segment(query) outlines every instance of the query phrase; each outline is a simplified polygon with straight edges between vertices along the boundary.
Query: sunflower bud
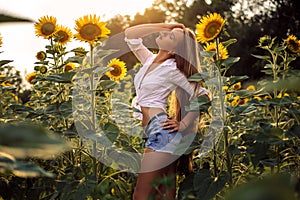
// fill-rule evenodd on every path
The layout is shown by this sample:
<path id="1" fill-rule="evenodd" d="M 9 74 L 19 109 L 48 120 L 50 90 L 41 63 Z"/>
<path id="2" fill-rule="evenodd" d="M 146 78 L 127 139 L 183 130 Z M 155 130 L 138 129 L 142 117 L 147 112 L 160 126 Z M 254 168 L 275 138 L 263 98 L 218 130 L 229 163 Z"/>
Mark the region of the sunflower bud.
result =
<path id="1" fill-rule="evenodd" d="M 273 44 L 273 41 L 271 37 L 267 35 L 264 36 L 259 39 L 259 46 L 262 47 L 267 47 L 271 48 Z"/>
<path id="2" fill-rule="evenodd" d="M 45 74 L 47 71 L 47 67 L 45 66 L 41 66 L 39 70 L 41 72 L 39 73 Z"/>

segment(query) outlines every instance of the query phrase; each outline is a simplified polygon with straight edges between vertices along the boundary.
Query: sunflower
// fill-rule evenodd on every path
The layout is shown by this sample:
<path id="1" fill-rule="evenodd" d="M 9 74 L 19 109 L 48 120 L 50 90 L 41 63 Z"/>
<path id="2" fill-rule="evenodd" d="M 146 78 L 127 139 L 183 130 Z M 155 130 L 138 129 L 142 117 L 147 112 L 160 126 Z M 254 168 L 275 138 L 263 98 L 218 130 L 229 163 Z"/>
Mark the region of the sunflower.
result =
<path id="1" fill-rule="evenodd" d="M 263 99 L 268 100 L 273 98 L 269 95 L 267 95 L 263 97 L 265 98 Z"/>
<path id="2" fill-rule="evenodd" d="M 287 45 L 287 47 L 291 52 L 296 53 L 300 53 L 300 41 L 298 40 L 297 40 L 296 36 L 292 35 L 290 35 L 285 41 Z"/>
<path id="3" fill-rule="evenodd" d="M 39 69 L 40 73 L 45 74 L 48 70 L 46 66 L 41 66 Z"/>
<path id="4" fill-rule="evenodd" d="M 232 105 L 233 107 L 239 105 L 239 104 L 241 100 L 239 96 L 236 96 L 231 103 L 231 107 Z"/>
<path id="5" fill-rule="evenodd" d="M 265 35 L 262 37 L 260 37 L 259 42 L 259 46 L 262 47 L 272 47 L 272 46 L 274 42 L 270 36 L 269 35 Z"/>
<path id="6" fill-rule="evenodd" d="M 11 86 L 13 85 L 7 81 L 5 81 L 1 83 L 0 86 L 6 87 Z"/>
<path id="7" fill-rule="evenodd" d="M 222 91 L 228 91 L 229 87 L 226 85 L 224 86 L 222 86 Z"/>
<path id="8" fill-rule="evenodd" d="M 64 67 L 64 72 L 68 72 L 71 71 L 76 68 L 76 65 L 74 63 L 71 62 L 67 63 Z"/>
<path id="9" fill-rule="evenodd" d="M 102 38 L 106 38 L 108 36 L 106 35 L 110 33 L 110 30 L 106 28 L 106 23 L 100 21 L 100 17 L 99 17 L 95 15 L 86 15 L 81 18 L 78 19 L 74 22 L 76 23 L 75 30 L 79 33 L 75 34 L 75 38 L 82 41 L 87 42 L 89 42 L 91 44 L 96 41 L 97 41 Z"/>
<path id="10" fill-rule="evenodd" d="M 228 54 L 227 48 L 225 47 L 220 43 L 219 43 L 218 47 L 219 55 L 220 59 L 227 59 L 229 57 Z M 204 48 L 205 51 L 216 51 L 216 43 L 214 42 L 210 43 L 208 43 Z M 215 57 L 214 58 L 215 60 Z"/>
<path id="11" fill-rule="evenodd" d="M 18 101 L 19 100 L 18 96 L 13 93 L 10 93 L 12 97 L 13 97 L 15 101 Z"/>
<path id="12" fill-rule="evenodd" d="M 285 94 L 279 93 L 277 96 L 277 98 L 282 98 L 284 96 L 288 97 L 290 95 L 287 93 L 283 93 Z"/>
<path id="13" fill-rule="evenodd" d="M 241 100 L 240 101 L 238 105 L 242 105 L 246 104 L 249 100 L 248 98 L 245 98 Z"/>
<path id="14" fill-rule="evenodd" d="M 52 36 L 56 31 L 57 28 L 56 23 L 56 18 L 52 16 L 43 16 L 34 24 L 35 28 L 36 35 L 38 36 L 45 37 L 43 38 L 47 39 Z"/>
<path id="15" fill-rule="evenodd" d="M 203 17 L 202 18 L 198 24 L 196 25 L 197 35 L 197 40 L 202 43 L 204 43 L 212 40 L 216 38 L 221 32 L 222 28 L 225 23 L 225 21 L 221 16 L 220 14 L 214 13 Z"/>
<path id="16" fill-rule="evenodd" d="M 233 87 L 234 90 L 240 90 L 242 86 L 241 87 L 241 82 L 238 82 L 234 84 Z"/>
<path id="17" fill-rule="evenodd" d="M 71 39 L 73 35 L 71 31 L 68 27 L 66 27 L 59 25 L 58 27 L 57 25 L 57 30 L 54 35 L 54 36 L 56 39 L 57 43 L 61 45 L 65 45 L 67 42 L 71 41 Z"/>
<path id="18" fill-rule="evenodd" d="M 255 86 L 254 85 L 250 85 L 245 89 L 248 90 L 256 90 Z"/>
<path id="19" fill-rule="evenodd" d="M 104 92 L 104 96 L 107 98 L 109 98 L 111 95 L 111 93 L 109 92 Z"/>
<path id="20" fill-rule="evenodd" d="M 87 52 L 84 47 L 78 47 L 74 49 L 73 49 L 75 56 L 82 57 L 84 57 L 85 56 Z"/>
<path id="21" fill-rule="evenodd" d="M 36 73 L 34 72 L 30 73 L 26 76 L 26 81 L 31 84 L 34 84 L 33 80 L 36 78 Z"/>
<path id="22" fill-rule="evenodd" d="M 262 98 L 258 96 L 254 96 L 253 99 L 255 99 L 259 101 L 263 100 L 262 99 Z"/>
<path id="23" fill-rule="evenodd" d="M 3 44 L 1 34 L 0 36 L 0 48 L 2 45 Z"/>
<path id="24" fill-rule="evenodd" d="M 120 80 L 123 79 L 126 74 L 127 70 L 125 64 L 125 62 L 118 60 L 120 59 L 115 58 L 111 60 L 110 61 L 107 66 L 113 68 L 112 70 L 107 72 L 106 74 L 111 78 L 116 80 Z"/>
<path id="25" fill-rule="evenodd" d="M 40 52 L 37 52 L 36 57 L 38 60 L 43 61 L 46 59 L 46 52 L 42 51 L 38 51 Z"/>

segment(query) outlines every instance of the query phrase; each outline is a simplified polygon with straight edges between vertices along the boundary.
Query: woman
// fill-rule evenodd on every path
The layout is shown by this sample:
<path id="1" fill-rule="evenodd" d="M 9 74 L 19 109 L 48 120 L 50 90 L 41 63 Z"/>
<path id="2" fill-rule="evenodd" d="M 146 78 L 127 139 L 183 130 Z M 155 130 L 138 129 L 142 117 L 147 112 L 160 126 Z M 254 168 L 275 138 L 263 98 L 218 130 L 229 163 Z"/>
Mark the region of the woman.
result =
<path id="1" fill-rule="evenodd" d="M 143 66 L 136 75 L 134 82 L 137 95 L 136 101 L 142 112 L 142 124 L 144 128 L 146 141 L 143 159 L 137 181 L 133 196 L 133 200 L 146 200 L 152 195 L 162 195 L 169 199 L 175 199 L 176 169 L 177 160 L 179 156 L 175 154 L 176 148 L 180 143 L 183 133 L 193 128 L 194 123 L 194 119 L 198 116 L 199 112 L 192 112 L 186 113 L 184 107 L 195 97 L 199 95 L 207 95 L 207 91 L 198 84 L 190 82 L 186 79 L 191 75 L 197 73 L 197 67 L 199 63 L 197 43 L 195 39 L 195 35 L 181 24 L 152 23 L 154 24 L 148 24 L 136 25 L 125 30 L 125 40 L 131 50 L 139 60 Z M 167 100 L 172 91 L 176 91 L 177 102 L 177 113 L 175 118 L 168 117 L 166 113 Z M 142 37 L 159 32 L 160 34 L 155 40 L 158 47 L 158 53 L 154 54 L 142 44 Z M 153 187 L 153 181 L 166 177 L 172 181 L 172 185 L 167 188 L 159 184 Z"/>

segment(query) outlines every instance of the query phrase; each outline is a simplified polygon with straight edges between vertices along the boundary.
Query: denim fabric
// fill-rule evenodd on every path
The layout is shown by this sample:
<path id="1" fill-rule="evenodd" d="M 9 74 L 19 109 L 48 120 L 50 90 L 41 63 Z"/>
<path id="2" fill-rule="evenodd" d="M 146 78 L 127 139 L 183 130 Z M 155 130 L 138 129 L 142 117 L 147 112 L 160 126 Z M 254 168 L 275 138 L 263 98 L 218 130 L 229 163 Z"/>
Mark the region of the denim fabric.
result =
<path id="1" fill-rule="evenodd" d="M 161 120 L 164 120 L 168 118 L 167 114 L 163 113 L 159 113 L 161 114 L 156 115 L 150 119 L 150 120 L 145 128 L 145 135 L 149 137 L 147 138 L 146 142 L 145 147 L 148 148 L 152 149 L 158 152 L 162 152 L 173 153 L 176 149 L 182 138 L 182 133 L 178 132 L 169 133 L 167 129 L 162 129 L 161 124 Z"/>

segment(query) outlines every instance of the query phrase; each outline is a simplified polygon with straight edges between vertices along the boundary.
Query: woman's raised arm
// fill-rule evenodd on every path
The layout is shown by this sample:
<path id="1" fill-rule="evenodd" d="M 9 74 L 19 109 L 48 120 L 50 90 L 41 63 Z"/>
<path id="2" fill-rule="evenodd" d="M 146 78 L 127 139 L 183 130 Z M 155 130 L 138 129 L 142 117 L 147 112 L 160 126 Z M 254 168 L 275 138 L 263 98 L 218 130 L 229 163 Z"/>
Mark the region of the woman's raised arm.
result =
<path id="1" fill-rule="evenodd" d="M 162 31 L 172 30 L 174 28 L 184 28 L 184 25 L 182 24 L 177 24 L 159 23 L 150 23 L 148 24 L 142 24 L 133 26 L 126 29 L 125 30 L 125 37 L 127 37 L 129 39 L 138 38 L 146 36 L 150 34 Z"/>

